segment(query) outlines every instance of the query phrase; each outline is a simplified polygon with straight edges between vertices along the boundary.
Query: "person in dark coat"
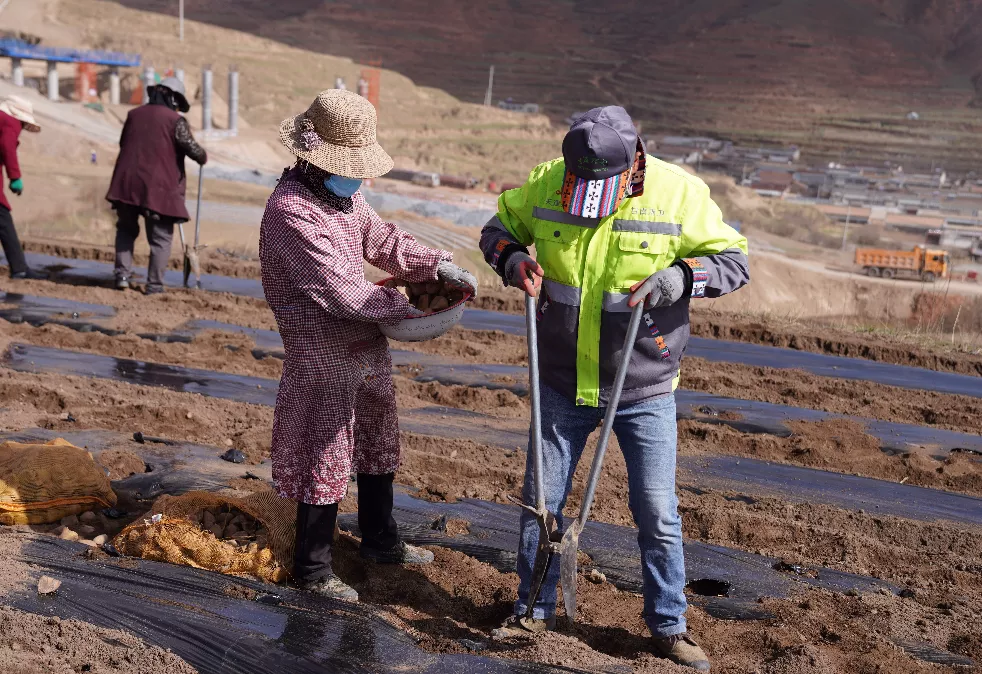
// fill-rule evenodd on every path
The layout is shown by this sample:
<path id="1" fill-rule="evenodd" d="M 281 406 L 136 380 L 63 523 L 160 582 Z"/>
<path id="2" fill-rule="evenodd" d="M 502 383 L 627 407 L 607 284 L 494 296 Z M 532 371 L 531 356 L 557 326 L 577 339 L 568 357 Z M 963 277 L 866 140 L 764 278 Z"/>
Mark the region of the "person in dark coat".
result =
<path id="1" fill-rule="evenodd" d="M 24 186 L 17 155 L 20 133 L 24 130 L 35 133 L 40 131 L 40 127 L 36 122 L 33 115 L 33 106 L 29 101 L 19 96 L 11 95 L 0 104 L 0 164 L 6 172 L 11 192 L 19 196 L 23 193 Z M 29 269 L 12 219 L 10 204 L 0 187 L 0 240 L 9 268 L 11 278 L 18 279 L 46 277 Z"/>
<path id="2" fill-rule="evenodd" d="M 143 216 L 151 252 L 145 294 L 163 293 L 163 278 L 169 260 L 175 224 L 189 220 L 185 201 L 186 195 L 185 156 L 202 166 L 207 162 L 207 152 L 194 140 L 188 121 L 179 113 L 189 111 L 183 83 L 175 78 L 167 78 L 159 84 L 148 87 L 149 103 L 129 112 L 120 139 L 120 149 L 107 198 L 117 213 L 115 276 L 117 289 L 124 290 L 130 287 L 131 281 L 134 243 L 139 234 L 139 216 Z"/>

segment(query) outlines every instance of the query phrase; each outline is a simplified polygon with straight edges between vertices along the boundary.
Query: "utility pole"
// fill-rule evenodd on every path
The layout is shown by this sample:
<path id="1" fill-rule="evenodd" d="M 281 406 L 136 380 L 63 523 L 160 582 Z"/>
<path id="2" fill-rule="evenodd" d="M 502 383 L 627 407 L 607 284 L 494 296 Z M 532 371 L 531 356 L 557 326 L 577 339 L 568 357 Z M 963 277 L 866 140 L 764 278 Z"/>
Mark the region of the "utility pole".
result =
<path id="1" fill-rule="evenodd" d="M 494 65 L 490 66 L 488 87 L 486 93 L 484 105 L 487 106 L 492 106 L 492 95 L 494 75 Z"/>
<path id="2" fill-rule="evenodd" d="M 845 225 L 844 225 L 841 249 L 845 250 L 847 242 L 847 238 L 851 219 L 851 203 L 847 207 L 847 211 Z"/>
<path id="3" fill-rule="evenodd" d="M 179 0 L 179 38 L 182 43 L 184 40 L 184 0 Z"/>

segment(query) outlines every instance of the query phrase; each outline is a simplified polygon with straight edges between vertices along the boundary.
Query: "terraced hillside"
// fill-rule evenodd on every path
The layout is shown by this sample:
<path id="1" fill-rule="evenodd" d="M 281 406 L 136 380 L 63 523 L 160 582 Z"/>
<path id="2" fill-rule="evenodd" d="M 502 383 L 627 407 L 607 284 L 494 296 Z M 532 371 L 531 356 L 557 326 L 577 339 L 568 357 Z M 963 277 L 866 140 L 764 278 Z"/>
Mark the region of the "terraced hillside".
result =
<path id="1" fill-rule="evenodd" d="M 948 159 L 950 165 L 973 166 L 982 156 L 971 137 L 982 130 L 982 113 L 970 106 L 977 94 L 971 80 L 981 68 L 982 1 L 966 0 L 960 2 L 893 0 L 724 0 L 590 3 L 585 1 L 497 0 L 475 3 L 374 0 L 354 1 L 289 0 L 273 4 L 254 0 L 239 1 L 233 14 L 221 0 L 188 0 L 189 18 L 260 35 L 299 47 L 368 61 L 375 58 L 420 84 L 443 89 L 467 101 L 483 101 L 489 64 L 496 65 L 496 97 L 538 102 L 556 120 L 597 103 L 621 102 L 651 130 L 717 134 L 747 141 L 799 143 L 821 158 L 884 159 L 884 155 L 909 163 Z M 128 7 L 168 14 L 176 12 L 170 0 L 114 0 Z M 909 124 L 905 115 L 913 109 L 921 113 L 921 121 Z"/>

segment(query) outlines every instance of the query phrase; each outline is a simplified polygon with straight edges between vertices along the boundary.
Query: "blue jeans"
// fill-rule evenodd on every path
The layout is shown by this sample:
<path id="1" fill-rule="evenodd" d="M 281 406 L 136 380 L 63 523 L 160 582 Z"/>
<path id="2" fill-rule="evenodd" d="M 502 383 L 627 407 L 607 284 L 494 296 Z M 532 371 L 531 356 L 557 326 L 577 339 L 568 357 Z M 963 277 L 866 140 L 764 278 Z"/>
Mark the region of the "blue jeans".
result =
<path id="1" fill-rule="evenodd" d="M 685 577 L 681 525 L 675 488 L 677 433 L 675 395 L 665 395 L 629 406 L 619 407 L 613 427 L 626 461 L 629 487 L 629 506 L 639 530 L 638 541 L 641 553 L 645 620 L 653 636 L 664 637 L 685 632 L 687 603 L 684 595 Z M 602 420 L 604 409 L 578 406 L 547 386 L 541 386 L 544 485 L 547 510 L 557 515 L 558 525 L 562 530 L 562 511 L 571 488 L 572 478 L 589 436 Z M 520 523 L 521 538 L 518 556 L 519 591 L 515 614 L 524 614 L 528 604 L 533 566 L 538 546 L 539 530 L 536 518 L 523 510 Z M 533 614 L 538 619 L 555 614 L 559 576 L 559 559 L 554 557 Z M 522 496 L 526 503 L 534 504 L 533 463 L 529 453 Z"/>

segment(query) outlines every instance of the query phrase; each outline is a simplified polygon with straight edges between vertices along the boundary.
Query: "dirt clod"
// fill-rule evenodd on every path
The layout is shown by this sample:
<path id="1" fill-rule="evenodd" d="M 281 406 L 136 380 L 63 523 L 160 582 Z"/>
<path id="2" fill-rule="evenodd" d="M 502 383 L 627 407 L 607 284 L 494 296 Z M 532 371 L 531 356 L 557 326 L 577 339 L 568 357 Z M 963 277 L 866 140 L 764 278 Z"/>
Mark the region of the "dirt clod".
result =
<path id="1" fill-rule="evenodd" d="M 143 474 L 146 470 L 146 465 L 144 461 L 132 451 L 123 449 L 113 449 L 102 452 L 99 457 L 99 463 L 109 471 L 108 477 L 112 480 L 121 480 L 135 474 Z"/>
<path id="2" fill-rule="evenodd" d="M 38 580 L 37 589 L 38 594 L 45 595 L 51 594 L 57 591 L 60 587 L 62 583 L 61 581 L 45 575 Z"/>

